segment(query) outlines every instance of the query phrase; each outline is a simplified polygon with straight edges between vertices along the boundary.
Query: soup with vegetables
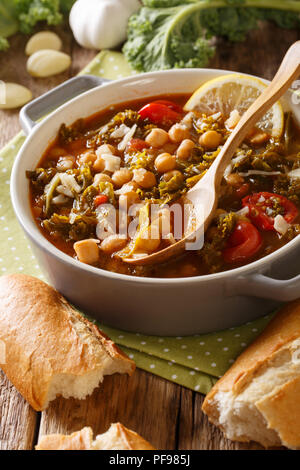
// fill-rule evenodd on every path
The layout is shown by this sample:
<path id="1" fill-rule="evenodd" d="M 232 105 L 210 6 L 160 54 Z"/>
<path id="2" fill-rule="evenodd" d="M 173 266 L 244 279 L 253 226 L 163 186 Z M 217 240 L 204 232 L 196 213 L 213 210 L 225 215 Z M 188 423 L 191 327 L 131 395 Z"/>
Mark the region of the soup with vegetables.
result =
<path id="1" fill-rule="evenodd" d="M 27 173 L 30 183 L 30 195 L 33 215 L 44 236 L 60 250 L 84 263 L 103 269 L 129 275 L 151 277 L 187 277 L 214 273 L 242 266 L 260 258 L 280 248 L 300 233 L 300 154 L 299 131 L 290 114 L 285 114 L 285 128 L 281 138 L 277 140 L 259 128 L 253 128 L 234 156 L 224 175 L 218 206 L 213 221 L 205 234 L 204 244 L 196 250 L 187 250 L 183 255 L 164 264 L 149 266 L 138 266 L 125 263 L 126 258 L 136 259 L 160 250 L 177 241 L 185 232 L 183 212 L 177 218 L 176 210 L 182 208 L 185 195 L 201 178 L 209 168 L 241 116 L 235 109 L 227 116 L 217 113 L 208 116 L 197 111 L 185 112 L 183 106 L 189 96 L 171 95 L 124 103 L 77 122 L 70 126 L 62 125 L 56 139 L 48 148 L 36 169 Z"/>

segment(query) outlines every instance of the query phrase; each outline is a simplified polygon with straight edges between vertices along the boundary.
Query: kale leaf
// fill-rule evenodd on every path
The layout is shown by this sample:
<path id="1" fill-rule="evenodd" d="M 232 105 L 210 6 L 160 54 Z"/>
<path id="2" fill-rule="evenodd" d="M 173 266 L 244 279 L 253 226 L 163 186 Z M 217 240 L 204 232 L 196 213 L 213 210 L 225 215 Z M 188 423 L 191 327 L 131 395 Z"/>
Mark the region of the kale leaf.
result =
<path id="1" fill-rule="evenodd" d="M 215 52 L 214 36 L 222 36 L 231 41 L 242 41 L 248 32 L 258 27 L 259 21 L 263 20 L 272 21 L 281 27 L 286 28 L 300 27 L 300 0 L 289 0 L 284 2 L 276 0 L 143 0 L 144 6 L 130 18 L 128 29 L 128 39 L 123 48 L 123 52 L 133 68 L 137 71 L 149 71 L 173 68 L 200 67 L 206 66 Z"/>
<path id="2" fill-rule="evenodd" d="M 75 0 L 0 0 L 0 50 L 5 50 L 9 46 L 7 38 L 19 31 L 27 34 L 31 32 L 36 24 L 41 21 L 45 22 L 49 25 L 56 25 L 62 23 L 65 15 L 69 12 Z"/>

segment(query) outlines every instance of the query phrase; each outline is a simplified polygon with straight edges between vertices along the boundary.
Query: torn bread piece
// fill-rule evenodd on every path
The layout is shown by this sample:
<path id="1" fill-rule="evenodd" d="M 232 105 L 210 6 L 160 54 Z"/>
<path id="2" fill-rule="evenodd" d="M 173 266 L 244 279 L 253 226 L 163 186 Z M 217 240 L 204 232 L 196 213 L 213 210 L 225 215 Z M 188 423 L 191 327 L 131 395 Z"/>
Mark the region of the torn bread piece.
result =
<path id="1" fill-rule="evenodd" d="M 52 400 L 59 396 L 85 399 L 102 382 L 104 376 L 116 373 L 125 373 L 132 375 L 136 365 L 105 335 L 96 326 L 81 315 L 53 288 L 34 277 L 18 274 L 0 277 L 0 340 L 5 346 L 5 363 L 0 365 L 8 378 L 36 411 L 44 410 Z"/>
<path id="2" fill-rule="evenodd" d="M 244 442 L 255 441 L 266 447 L 272 447 L 285 446 L 292 449 L 300 449 L 300 300 L 285 305 L 275 316 L 260 336 L 241 354 L 233 365 L 227 372 L 215 385 L 206 397 L 202 408 L 211 422 L 220 427 L 228 439 Z"/>
<path id="3" fill-rule="evenodd" d="M 58 434 L 54 435 L 43 436 L 36 447 L 36 450 L 155 450 L 155 448 L 140 436 L 136 433 L 128 429 L 120 423 L 115 423 L 110 426 L 109 430 L 105 433 L 97 436 L 93 442 L 93 432 L 91 428 L 87 427 L 68 436 Z"/>

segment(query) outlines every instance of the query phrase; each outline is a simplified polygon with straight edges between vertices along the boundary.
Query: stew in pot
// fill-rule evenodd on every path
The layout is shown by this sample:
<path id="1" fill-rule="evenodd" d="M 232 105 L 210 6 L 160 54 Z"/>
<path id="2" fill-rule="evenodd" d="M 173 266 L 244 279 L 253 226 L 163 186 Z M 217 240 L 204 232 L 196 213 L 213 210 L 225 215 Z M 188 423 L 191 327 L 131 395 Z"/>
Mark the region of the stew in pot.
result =
<path id="1" fill-rule="evenodd" d="M 143 256 L 159 250 L 181 238 L 184 232 L 183 215 L 184 195 L 208 170 L 238 120 L 237 112 L 228 117 L 217 113 L 210 116 L 195 112 L 183 112 L 183 105 L 188 97 L 184 95 L 171 95 L 125 103 L 111 108 L 89 118 L 78 121 L 69 127 L 62 125 L 55 141 L 49 146 L 36 169 L 26 173 L 31 183 L 30 195 L 33 215 L 44 236 L 59 249 L 83 262 L 102 269 L 129 275 L 152 277 L 187 277 L 214 273 L 242 266 L 267 255 L 287 243 L 300 233 L 300 154 L 299 131 L 290 114 L 285 114 L 285 131 L 279 141 L 255 127 L 237 151 L 225 173 L 218 205 L 213 221 L 205 235 L 204 245 L 195 250 L 188 250 L 181 256 L 164 264 L 151 266 L 137 266 L 126 264 L 123 258 Z M 178 208 L 182 210 L 178 220 L 176 213 Z"/>

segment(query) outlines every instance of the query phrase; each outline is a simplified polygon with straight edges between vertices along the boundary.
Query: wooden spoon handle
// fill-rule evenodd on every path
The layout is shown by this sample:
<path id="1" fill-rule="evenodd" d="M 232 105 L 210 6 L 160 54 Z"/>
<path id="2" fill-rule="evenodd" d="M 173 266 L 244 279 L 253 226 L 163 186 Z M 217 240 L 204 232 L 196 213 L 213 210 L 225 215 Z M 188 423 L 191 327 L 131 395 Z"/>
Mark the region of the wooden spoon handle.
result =
<path id="1" fill-rule="evenodd" d="M 300 41 L 296 41 L 288 50 L 277 72 L 269 86 L 261 94 L 245 113 L 230 136 L 227 140 L 215 161 L 213 165 L 215 171 L 211 172 L 215 179 L 215 187 L 218 187 L 222 179 L 225 170 L 239 145 L 241 144 L 249 132 L 257 122 L 278 100 L 288 89 L 291 84 L 300 74 Z"/>

